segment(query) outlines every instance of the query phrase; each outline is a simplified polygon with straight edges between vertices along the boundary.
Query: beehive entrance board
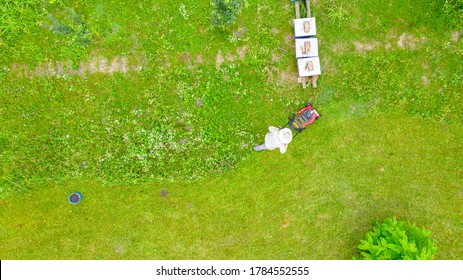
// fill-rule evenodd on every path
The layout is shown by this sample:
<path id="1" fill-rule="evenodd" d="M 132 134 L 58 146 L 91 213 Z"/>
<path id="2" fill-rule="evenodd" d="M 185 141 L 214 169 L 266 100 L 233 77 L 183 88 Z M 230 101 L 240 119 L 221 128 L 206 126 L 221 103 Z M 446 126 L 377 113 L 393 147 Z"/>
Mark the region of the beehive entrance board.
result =
<path id="1" fill-rule="evenodd" d="M 295 38 L 302 38 L 314 36 L 316 35 L 316 25 L 315 18 L 300 18 L 298 19 L 294 19 L 294 32 Z"/>
<path id="2" fill-rule="evenodd" d="M 302 39 L 297 39 L 295 40 L 295 44 L 296 58 L 313 57 L 319 56 L 318 55 L 318 39 L 316 38 L 306 38 Z"/>
<path id="3" fill-rule="evenodd" d="M 297 64 L 299 77 L 307 77 L 316 76 L 321 74 L 320 62 L 319 57 L 312 57 L 308 58 L 303 58 L 297 59 Z"/>

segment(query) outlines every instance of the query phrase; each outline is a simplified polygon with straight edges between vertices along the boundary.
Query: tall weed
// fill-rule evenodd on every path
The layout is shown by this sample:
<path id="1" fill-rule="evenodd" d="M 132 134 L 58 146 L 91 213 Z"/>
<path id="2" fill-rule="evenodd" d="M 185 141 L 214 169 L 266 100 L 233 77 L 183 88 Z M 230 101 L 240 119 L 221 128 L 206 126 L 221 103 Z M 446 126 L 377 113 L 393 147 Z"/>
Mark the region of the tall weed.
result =
<path id="1" fill-rule="evenodd" d="M 43 1 L 39 0 L 18 1 L 14 0 L 4 0 L 2 4 L 0 4 L 0 14 L 2 15 L 0 18 L 0 36 L 6 40 L 7 42 L 12 41 L 23 34 L 29 34 L 38 32 L 41 23 L 46 15 Z"/>

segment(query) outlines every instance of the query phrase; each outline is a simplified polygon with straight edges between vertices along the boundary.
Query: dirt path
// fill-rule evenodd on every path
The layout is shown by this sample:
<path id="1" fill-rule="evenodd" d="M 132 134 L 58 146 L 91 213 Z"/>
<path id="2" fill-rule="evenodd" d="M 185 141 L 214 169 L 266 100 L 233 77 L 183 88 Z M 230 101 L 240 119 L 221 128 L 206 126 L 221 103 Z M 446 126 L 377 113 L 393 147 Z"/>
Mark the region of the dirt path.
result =
<path id="1" fill-rule="evenodd" d="M 147 59 L 143 56 L 116 56 L 111 59 L 109 59 L 103 56 L 95 56 L 85 62 L 80 62 L 77 68 L 71 61 L 50 61 L 40 64 L 32 70 L 24 65 L 14 64 L 10 67 L 10 71 L 17 74 L 17 75 L 32 78 L 32 77 L 55 76 L 70 76 L 75 75 L 84 76 L 97 73 L 111 74 L 118 73 L 127 73 L 131 71 L 139 71 L 144 68 Z"/>
<path id="2" fill-rule="evenodd" d="M 372 51 L 379 48 L 382 48 L 386 50 L 390 50 L 395 46 L 400 49 L 417 49 L 425 45 L 427 41 L 427 37 L 418 38 L 410 34 L 404 33 L 399 36 L 393 36 L 389 38 L 384 42 L 375 41 L 370 39 L 367 39 L 361 42 L 354 42 L 355 50 L 358 53 L 364 53 L 368 51 Z M 344 52 L 348 51 L 348 47 L 345 43 L 344 45 L 338 44 L 333 47 L 334 53 Z"/>
<path id="3" fill-rule="evenodd" d="M 117 56 L 110 58 L 103 56 L 94 56 L 86 62 L 80 62 L 77 66 L 71 61 L 49 61 L 42 63 L 31 69 L 25 65 L 19 64 L 12 64 L 9 68 L 10 73 L 22 77 L 29 77 L 27 78 L 53 76 L 60 77 L 73 76 L 77 75 L 82 77 L 93 74 L 101 73 L 106 74 L 125 73 L 141 71 L 146 65 L 146 59 L 145 55 L 131 56 Z M 244 60 L 250 47 L 246 45 L 236 49 L 236 51 L 224 54 L 220 51 L 216 54 L 214 62 L 217 68 L 227 62 L 232 62 L 236 60 Z M 180 54 L 180 61 L 186 65 L 188 69 L 192 69 L 196 66 L 208 62 L 201 53 L 194 55 L 187 52 Z"/>

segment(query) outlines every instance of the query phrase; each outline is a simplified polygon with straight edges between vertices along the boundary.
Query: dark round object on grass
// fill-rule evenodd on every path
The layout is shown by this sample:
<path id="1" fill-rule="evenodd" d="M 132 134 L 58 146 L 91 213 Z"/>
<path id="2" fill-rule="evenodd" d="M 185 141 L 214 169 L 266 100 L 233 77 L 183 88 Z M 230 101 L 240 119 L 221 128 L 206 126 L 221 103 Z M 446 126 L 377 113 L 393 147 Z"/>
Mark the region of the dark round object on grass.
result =
<path id="1" fill-rule="evenodd" d="M 76 192 L 69 194 L 68 201 L 72 204 L 77 204 L 82 200 L 82 196 L 81 193 L 77 192 Z"/>

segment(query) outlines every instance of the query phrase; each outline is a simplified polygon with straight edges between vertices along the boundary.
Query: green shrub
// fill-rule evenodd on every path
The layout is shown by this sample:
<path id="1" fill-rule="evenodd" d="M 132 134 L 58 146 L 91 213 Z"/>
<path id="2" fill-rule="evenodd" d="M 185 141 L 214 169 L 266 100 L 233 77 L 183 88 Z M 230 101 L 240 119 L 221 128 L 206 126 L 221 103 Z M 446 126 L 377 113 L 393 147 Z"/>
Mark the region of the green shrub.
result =
<path id="1" fill-rule="evenodd" d="M 214 26 L 223 27 L 234 23 L 244 3 L 244 0 L 212 0 L 211 5 L 212 3 L 213 9 L 211 13 L 212 23 Z"/>
<path id="2" fill-rule="evenodd" d="M 436 249 L 434 243 L 429 236 L 430 232 L 423 228 L 423 230 L 410 222 L 398 221 L 395 217 L 387 219 L 381 224 L 378 223 L 375 228 L 367 233 L 365 239 L 361 241 L 358 247 L 362 256 L 357 259 L 374 260 L 426 260 L 433 259 Z"/>

